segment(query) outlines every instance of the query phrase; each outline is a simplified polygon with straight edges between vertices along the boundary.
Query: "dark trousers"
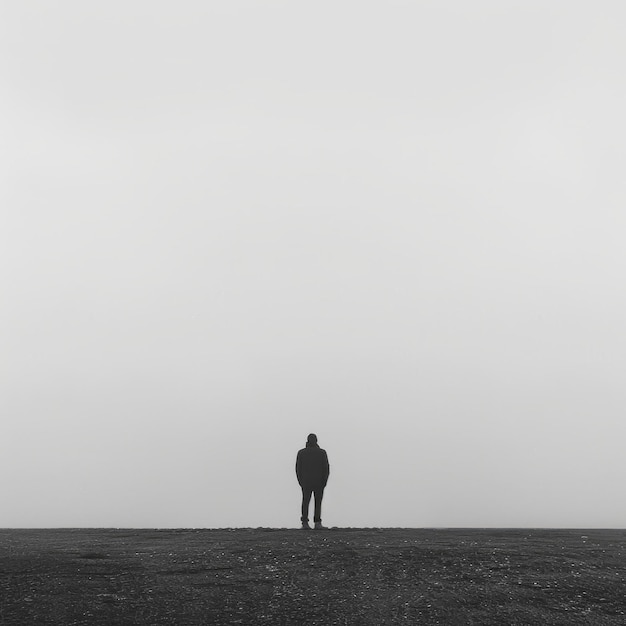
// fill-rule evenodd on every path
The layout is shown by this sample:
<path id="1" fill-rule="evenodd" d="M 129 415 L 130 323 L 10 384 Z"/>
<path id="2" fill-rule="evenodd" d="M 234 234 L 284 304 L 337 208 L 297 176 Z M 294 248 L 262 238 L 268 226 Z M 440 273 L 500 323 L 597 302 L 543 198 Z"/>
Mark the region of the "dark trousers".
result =
<path id="1" fill-rule="evenodd" d="M 312 494 L 314 495 L 314 522 L 321 522 L 321 509 L 324 487 L 316 487 L 302 486 L 302 511 L 301 522 L 309 522 L 308 514 L 310 502 Z"/>

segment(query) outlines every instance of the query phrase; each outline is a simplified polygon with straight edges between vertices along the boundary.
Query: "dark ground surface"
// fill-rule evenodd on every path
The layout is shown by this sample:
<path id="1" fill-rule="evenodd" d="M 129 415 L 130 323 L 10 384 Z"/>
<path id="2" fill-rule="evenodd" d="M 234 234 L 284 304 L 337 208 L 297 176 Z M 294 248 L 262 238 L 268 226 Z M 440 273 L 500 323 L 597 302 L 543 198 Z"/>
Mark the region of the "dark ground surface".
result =
<path id="1" fill-rule="evenodd" d="M 165 530 L 68 529 L 64 530 L 0 530 L 0 625 L 201 625 L 373 625 L 390 624 L 493 625 L 626 625 L 626 530 L 333 529 L 325 531 L 277 529 Z"/>

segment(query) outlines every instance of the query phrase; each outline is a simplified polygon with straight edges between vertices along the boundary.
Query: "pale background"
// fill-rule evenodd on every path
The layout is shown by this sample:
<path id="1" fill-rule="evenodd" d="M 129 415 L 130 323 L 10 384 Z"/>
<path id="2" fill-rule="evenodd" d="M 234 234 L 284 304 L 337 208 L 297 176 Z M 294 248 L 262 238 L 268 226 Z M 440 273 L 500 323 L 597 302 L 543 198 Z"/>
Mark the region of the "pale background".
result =
<path id="1" fill-rule="evenodd" d="M 331 459 L 331 479 L 325 496 L 324 524 L 331 526 L 625 526 L 626 320 L 626 5 L 623 1 L 477 0 L 296 2 L 292 1 L 5 0 L 0 6 L 0 482 L 0 526 L 293 527 L 299 524 L 299 492 L 294 473 L 295 454 L 314 431 Z"/>

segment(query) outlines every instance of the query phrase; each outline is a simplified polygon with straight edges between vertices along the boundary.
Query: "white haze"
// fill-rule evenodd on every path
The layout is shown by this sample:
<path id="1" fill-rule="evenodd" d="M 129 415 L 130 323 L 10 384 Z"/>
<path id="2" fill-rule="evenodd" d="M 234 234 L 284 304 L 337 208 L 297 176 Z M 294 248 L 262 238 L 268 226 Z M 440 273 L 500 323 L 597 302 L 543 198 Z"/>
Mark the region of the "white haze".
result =
<path id="1" fill-rule="evenodd" d="M 300 493 L 294 474 L 295 454 L 312 431 L 329 454 L 332 471 L 324 502 L 324 524 L 331 526 L 495 526 L 619 527 L 624 525 L 626 354 L 624 270 L 626 266 L 626 6 L 621 2 L 479 0 L 286 2 L 13 0 L 0 7 L 0 472 L 2 484 L 1 527 L 110 526 L 159 527 L 298 526 Z"/>

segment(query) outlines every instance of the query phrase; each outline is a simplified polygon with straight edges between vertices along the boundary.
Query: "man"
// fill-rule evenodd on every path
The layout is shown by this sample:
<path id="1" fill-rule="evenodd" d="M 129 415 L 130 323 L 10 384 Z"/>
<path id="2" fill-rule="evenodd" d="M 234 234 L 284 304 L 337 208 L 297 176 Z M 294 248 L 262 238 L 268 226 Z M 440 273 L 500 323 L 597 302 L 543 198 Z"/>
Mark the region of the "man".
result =
<path id="1" fill-rule="evenodd" d="M 329 475 L 329 463 L 326 451 L 320 448 L 315 434 L 309 434 L 307 439 L 306 447 L 298 451 L 296 463 L 296 473 L 298 481 L 302 489 L 302 506 L 301 513 L 302 529 L 310 529 L 308 514 L 311 497 L 312 493 L 314 497 L 314 529 L 319 530 L 323 529 L 321 517 L 321 507 L 324 489 L 327 483 Z"/>

